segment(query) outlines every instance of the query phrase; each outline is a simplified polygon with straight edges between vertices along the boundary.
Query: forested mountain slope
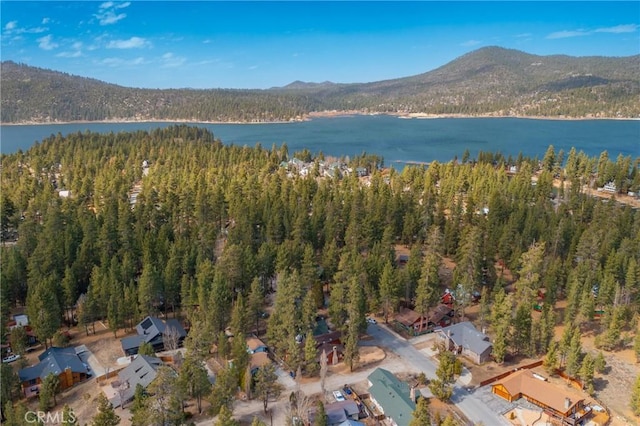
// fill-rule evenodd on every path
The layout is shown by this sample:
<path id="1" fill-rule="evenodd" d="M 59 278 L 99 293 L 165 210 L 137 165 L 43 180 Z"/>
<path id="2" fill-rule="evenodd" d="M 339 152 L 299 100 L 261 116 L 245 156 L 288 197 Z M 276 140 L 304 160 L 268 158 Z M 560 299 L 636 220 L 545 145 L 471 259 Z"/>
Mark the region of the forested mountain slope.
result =
<path id="1" fill-rule="evenodd" d="M 605 152 L 596 160 L 572 149 L 562 170 L 558 163 L 562 155 L 549 148 L 542 162 L 525 159 L 513 160 L 519 171 L 512 178 L 506 173 L 510 160 L 484 152 L 475 163 L 434 163 L 427 169 L 408 167 L 401 173 L 376 170 L 374 157 L 357 158 L 353 161 L 372 170 L 368 185 L 354 175 L 338 179 L 291 176 L 279 164 L 289 157 L 285 146 L 266 149 L 222 145 L 207 130 L 178 126 L 153 131 L 104 135 L 86 133 L 52 137 L 25 152 L 2 156 L 2 230 L 16 229 L 19 237 L 15 245 L 1 248 L 3 322 L 11 304 L 26 304 L 34 329 L 41 341 L 51 338 L 61 324 L 65 308 L 78 305 L 78 320 L 85 324 L 106 319 L 112 328 L 130 327 L 147 314 L 180 308 L 191 321 L 207 324 L 199 338 L 214 341 L 230 324 L 238 298 L 252 301 L 244 320 L 231 325 L 248 332 L 262 308 L 274 277 L 278 279 L 274 313 L 267 325 L 267 340 L 281 356 L 292 351 L 291 339 L 310 330 L 322 301 L 323 283 L 328 283 L 330 321 L 346 333 L 363 331 L 366 312 L 394 313 L 403 301 L 423 313 L 436 306 L 441 289 L 436 273 L 444 255 L 455 260 L 454 282 L 461 284 L 461 295 L 485 289 L 485 302 L 518 312 L 523 324 L 499 323 L 499 316 L 484 318 L 494 338 L 504 338 L 504 353 L 544 354 L 552 339 L 552 324 L 563 321 L 572 328 L 588 324 L 598 334 L 600 347 L 612 349 L 627 344 L 620 333 L 638 313 L 640 280 L 640 211 L 612 202 L 604 203 L 580 193 L 580 181 L 622 179 L 629 186 L 638 186 L 638 161 L 627 158 L 609 159 Z M 506 297 L 500 275 L 493 266 L 498 260 L 517 272 L 516 295 Z M 539 288 L 546 288 L 543 319 L 533 321 L 530 312 Z M 411 248 L 409 264 L 398 266 L 393 246 L 399 242 Z M 552 307 L 559 298 L 568 300 L 565 317 L 556 318 Z M 560 174 L 566 183 L 553 198 L 552 175 Z M 143 187 L 134 206 L 128 198 L 132 187 L 140 181 Z M 214 251 L 219 237 L 227 241 L 221 254 Z M 595 309 L 606 312 L 602 322 L 593 322 Z M 59 197 L 58 189 L 70 190 L 70 198 Z M 532 173 L 538 173 L 537 185 L 531 185 Z M 460 295 L 461 310 L 469 301 Z M 143 161 L 150 165 L 143 177 Z"/>
<path id="2" fill-rule="evenodd" d="M 50 121 L 164 119 L 211 121 L 256 121 L 297 120 L 309 113 L 331 110 L 347 110 L 360 112 L 546 116 L 589 117 L 640 117 L 640 55 L 620 58 L 600 57 L 539 56 L 497 47 L 488 47 L 467 54 L 435 70 L 416 76 L 363 84 L 307 83 L 296 81 L 284 87 L 266 90 L 186 89 L 159 90 L 127 88 L 94 80 L 9 62 L 2 62 L 2 122 L 46 122 Z"/>

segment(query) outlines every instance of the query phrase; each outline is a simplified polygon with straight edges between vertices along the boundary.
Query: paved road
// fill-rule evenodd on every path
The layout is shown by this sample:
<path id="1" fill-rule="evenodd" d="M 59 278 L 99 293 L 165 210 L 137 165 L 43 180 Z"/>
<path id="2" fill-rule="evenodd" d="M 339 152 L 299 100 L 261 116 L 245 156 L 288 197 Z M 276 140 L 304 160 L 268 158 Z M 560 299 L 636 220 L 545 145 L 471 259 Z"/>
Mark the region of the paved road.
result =
<path id="1" fill-rule="evenodd" d="M 392 350 L 397 356 L 388 357 L 378 365 L 394 373 L 410 372 L 415 373 L 424 372 L 428 378 L 435 378 L 436 366 L 431 358 L 416 348 L 409 342 L 382 324 L 369 324 L 367 333 L 374 338 L 360 343 L 363 345 L 384 347 L 388 352 Z M 237 401 L 234 405 L 234 417 L 250 422 L 255 414 L 268 424 L 279 425 L 284 424 L 289 410 L 288 395 L 297 388 L 307 395 L 313 395 L 321 392 L 319 381 L 315 381 L 298 384 L 285 373 L 278 368 L 278 381 L 283 385 L 284 390 L 279 400 L 269 404 L 273 417 L 263 414 L 261 402 L 256 400 L 248 401 Z M 465 415 L 469 420 L 475 424 L 481 423 L 487 426 L 510 425 L 498 412 L 487 406 L 486 401 L 481 400 L 481 393 L 475 394 L 466 390 L 464 386 L 468 382 L 468 378 L 455 384 L 452 401 Z M 360 369 L 352 373 L 330 373 L 326 379 L 325 387 L 328 394 L 333 390 L 342 388 L 345 383 L 357 383 L 365 379 L 376 367 Z M 208 426 L 214 424 L 212 419 L 199 422 L 196 426 Z M 332 401 L 331 395 L 326 395 L 327 401 Z"/>
<path id="2" fill-rule="evenodd" d="M 417 349 L 409 342 L 382 324 L 378 324 L 374 325 L 370 324 L 368 328 L 368 334 L 370 334 L 378 345 L 383 346 L 391 350 L 400 356 L 410 366 L 417 372 L 423 371 L 429 379 L 436 378 L 436 366 L 432 360 Z M 465 415 L 474 424 L 481 423 L 485 425 L 510 425 L 499 413 L 492 410 L 478 397 L 472 392 L 467 391 L 463 384 L 459 382 L 454 385 L 452 401 Z"/>

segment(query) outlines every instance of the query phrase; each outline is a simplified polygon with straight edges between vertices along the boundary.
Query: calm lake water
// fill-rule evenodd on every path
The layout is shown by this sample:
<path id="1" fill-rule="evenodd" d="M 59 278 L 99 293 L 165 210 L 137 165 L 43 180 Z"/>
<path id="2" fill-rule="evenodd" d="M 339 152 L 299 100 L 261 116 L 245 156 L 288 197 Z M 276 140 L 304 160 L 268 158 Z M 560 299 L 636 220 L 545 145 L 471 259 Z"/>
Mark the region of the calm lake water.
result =
<path id="1" fill-rule="evenodd" d="M 613 159 L 619 154 L 640 157 L 640 120 L 543 120 L 508 118 L 471 118 L 403 119 L 391 116 L 351 116 L 346 117 L 319 118 L 304 122 L 276 124 L 197 124 L 211 130 L 223 143 L 253 146 L 259 142 L 265 147 L 287 143 L 290 153 L 306 148 L 315 153 L 321 151 L 327 155 L 339 156 L 360 154 L 364 151 L 384 156 L 386 165 L 402 165 L 405 161 L 426 162 L 435 160 L 445 162 L 463 154 L 467 148 L 474 159 L 478 152 L 498 152 L 515 157 L 520 153 L 527 156 L 542 158 L 549 145 L 553 145 L 557 153 L 562 148 L 567 152 L 573 147 L 591 156 L 597 156 L 605 149 Z M 88 130 L 102 133 L 152 129 L 171 125 L 174 123 L 159 122 L 155 123 L 87 123 L 40 125 L 2 126 L 0 130 L 0 153 L 11 153 L 29 149 L 35 142 L 58 132 L 63 135 Z"/>

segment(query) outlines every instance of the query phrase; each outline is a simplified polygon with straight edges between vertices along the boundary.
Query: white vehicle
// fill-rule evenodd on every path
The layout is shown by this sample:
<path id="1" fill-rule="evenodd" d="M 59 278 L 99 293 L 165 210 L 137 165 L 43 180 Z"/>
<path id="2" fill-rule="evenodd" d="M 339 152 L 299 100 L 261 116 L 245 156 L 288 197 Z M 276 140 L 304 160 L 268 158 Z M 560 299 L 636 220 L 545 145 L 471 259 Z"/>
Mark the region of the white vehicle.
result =
<path id="1" fill-rule="evenodd" d="M 10 363 L 15 361 L 19 359 L 20 357 L 20 355 L 16 354 L 12 354 L 2 359 L 2 362 L 5 363 Z"/>
<path id="2" fill-rule="evenodd" d="M 341 402 L 341 401 L 345 401 L 345 398 L 343 394 L 338 390 L 334 391 L 333 390 L 333 395 L 336 400 L 336 401 Z"/>
<path id="3" fill-rule="evenodd" d="M 366 319 L 367 323 L 374 324 L 378 323 L 377 322 L 374 318 L 368 317 Z"/>

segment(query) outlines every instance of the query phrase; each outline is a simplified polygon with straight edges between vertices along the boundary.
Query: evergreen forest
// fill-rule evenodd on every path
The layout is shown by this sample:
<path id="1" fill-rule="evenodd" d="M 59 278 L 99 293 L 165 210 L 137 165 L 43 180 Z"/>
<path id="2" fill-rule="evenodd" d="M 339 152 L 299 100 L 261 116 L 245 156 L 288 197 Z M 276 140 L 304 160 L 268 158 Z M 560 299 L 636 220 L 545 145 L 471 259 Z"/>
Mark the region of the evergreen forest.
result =
<path id="1" fill-rule="evenodd" d="M 597 347 L 607 351 L 634 345 L 640 302 L 640 211 L 618 202 L 584 195 L 582 185 L 601 186 L 612 180 L 622 192 L 640 190 L 640 158 L 600 156 L 594 159 L 577 150 L 556 152 L 552 146 L 538 159 L 482 152 L 476 157 L 421 167 L 408 166 L 401 171 L 381 167 L 384 160 L 368 153 L 350 160 L 349 168 L 366 168 L 370 176 L 363 178 L 352 173 L 332 178 L 319 174 L 323 153 L 288 152 L 287 146 L 255 147 L 226 145 L 205 129 L 178 124 L 169 128 L 128 133 L 52 135 L 27 151 L 1 156 L 1 217 L 3 242 L 1 256 L 1 306 L 3 330 L 12 308 L 24 306 L 39 340 L 49 345 L 66 322 L 75 321 L 90 334 L 94 322 L 103 321 L 114 331 L 133 328 L 143 317 L 160 313 L 180 318 L 192 326 L 185 344 L 196 350 L 226 343 L 225 329 L 237 335 L 258 331 L 293 371 L 316 374 L 316 354 L 298 343 L 314 329 L 319 308 L 327 307 L 329 321 L 345 335 L 345 362 L 356 363 L 358 335 L 366 330 L 366 317 L 372 312 L 390 318 L 404 305 L 426 315 L 439 304 L 442 288 L 439 273 L 445 259 L 452 261 L 458 314 L 463 316 L 474 292 L 481 293 L 482 324 L 494 342 L 494 358 L 499 362 L 509 355 L 543 356 L 551 349 L 571 374 L 579 375 L 583 354 L 573 346 L 572 338 L 587 329 L 595 331 Z M 308 175 L 293 174 L 280 164 L 295 157 L 311 163 Z M 554 342 L 553 326 L 564 323 L 567 331 L 561 342 Z M 395 252 L 400 245 L 411 251 L 407 263 L 401 265 Z M 505 288 L 504 269 L 513 270 L 515 282 L 509 292 Z M 567 302 L 562 316 L 553 308 L 559 300 Z M 268 304 L 272 315 L 262 321 Z M 537 303 L 542 314 L 533 315 Z M 243 348 L 235 356 L 240 361 Z"/>

